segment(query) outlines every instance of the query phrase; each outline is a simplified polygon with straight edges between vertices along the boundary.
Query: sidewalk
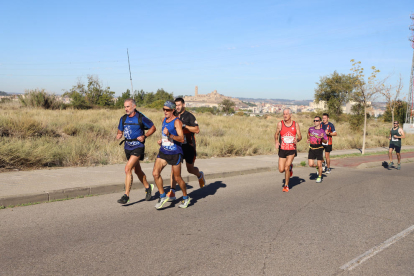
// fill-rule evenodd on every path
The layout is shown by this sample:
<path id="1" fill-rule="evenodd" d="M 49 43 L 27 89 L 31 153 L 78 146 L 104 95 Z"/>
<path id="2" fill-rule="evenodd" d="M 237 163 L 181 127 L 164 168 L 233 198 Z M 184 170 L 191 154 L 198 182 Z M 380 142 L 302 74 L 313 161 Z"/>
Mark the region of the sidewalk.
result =
<path id="1" fill-rule="evenodd" d="M 124 189 L 124 180 L 125 176 L 124 169 L 125 164 L 90 167 L 76 167 L 27 171 L 21 171 L 0 173 L 0 206 L 6 206 L 38 202 L 44 202 L 81 196 L 113 193 L 117 192 L 121 194 Z M 224 158 L 198 159 L 195 164 L 205 173 L 206 181 L 239 175 L 273 171 L 278 171 L 278 155 L 261 155 L 255 156 Z M 388 160 L 382 155 L 376 156 L 356 157 L 344 159 L 332 160 L 335 167 L 349 166 L 348 163 L 357 164 L 350 159 L 359 159 L 357 167 L 381 166 L 382 162 Z M 147 177 L 149 183 L 154 183 L 152 175 L 153 163 L 142 163 L 141 165 Z M 196 176 L 188 174 L 183 165 L 182 175 L 185 182 L 197 182 Z M 293 162 L 296 166 L 303 161 L 307 162 L 307 153 L 299 153 Z M 358 149 L 333 151 L 332 156 L 345 154 L 360 153 Z M 167 166 L 162 173 L 165 186 L 169 184 L 170 166 Z M 139 189 L 144 188 L 135 175 L 132 189 Z M 374 148 L 365 150 L 368 152 L 382 152 L 387 153 L 388 148 Z M 402 153 L 404 161 L 414 160 L 414 154 Z M 414 146 L 404 146 L 403 149 L 411 149 L 414 153 Z"/>

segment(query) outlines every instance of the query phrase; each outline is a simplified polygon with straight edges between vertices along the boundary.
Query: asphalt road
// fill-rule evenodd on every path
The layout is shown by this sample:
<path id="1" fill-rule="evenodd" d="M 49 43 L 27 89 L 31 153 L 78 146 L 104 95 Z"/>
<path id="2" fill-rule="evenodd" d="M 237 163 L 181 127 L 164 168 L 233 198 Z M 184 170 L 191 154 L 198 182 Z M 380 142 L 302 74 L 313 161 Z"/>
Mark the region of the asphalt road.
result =
<path id="1" fill-rule="evenodd" d="M 408 228 L 414 225 L 414 199 L 413 178 L 414 164 L 403 164 L 403 170 L 338 168 L 324 178 L 322 183 L 315 183 L 315 169 L 305 168 L 295 168 L 290 193 L 282 193 L 282 174 L 273 172 L 206 181 L 210 184 L 202 189 L 190 189 L 192 204 L 186 209 L 180 209 L 175 203 L 163 210 L 155 210 L 156 198 L 149 202 L 143 201 L 143 189 L 131 191 L 131 205 L 123 206 L 115 202 L 122 194 L 114 194 L 0 210 L 0 275 L 246 275 L 414 275 L 414 231 L 382 250 L 351 270 L 341 268 L 349 262 Z"/>

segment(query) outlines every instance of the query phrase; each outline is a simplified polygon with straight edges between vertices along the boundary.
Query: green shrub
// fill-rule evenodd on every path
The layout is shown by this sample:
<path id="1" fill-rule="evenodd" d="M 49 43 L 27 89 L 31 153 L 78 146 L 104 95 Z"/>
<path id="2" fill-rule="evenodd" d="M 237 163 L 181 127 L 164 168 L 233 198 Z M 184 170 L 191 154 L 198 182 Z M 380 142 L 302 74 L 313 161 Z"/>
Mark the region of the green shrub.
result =
<path id="1" fill-rule="evenodd" d="M 48 109 L 64 109 L 65 105 L 61 102 L 58 100 L 57 96 L 52 94 L 48 94 L 44 89 L 40 90 L 37 89 L 33 90 L 25 91 L 27 92 L 23 95 L 18 97 L 20 101 L 24 106 L 29 107 Z"/>

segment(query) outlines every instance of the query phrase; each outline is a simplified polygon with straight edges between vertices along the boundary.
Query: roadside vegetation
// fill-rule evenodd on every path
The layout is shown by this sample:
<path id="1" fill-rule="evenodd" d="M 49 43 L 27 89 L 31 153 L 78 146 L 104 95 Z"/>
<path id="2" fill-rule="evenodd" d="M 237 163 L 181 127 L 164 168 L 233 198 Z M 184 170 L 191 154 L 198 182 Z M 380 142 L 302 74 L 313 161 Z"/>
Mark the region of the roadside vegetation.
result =
<path id="1" fill-rule="evenodd" d="M 123 109 L 107 108 L 82 110 L 70 108 L 58 109 L 29 108 L 18 102 L 8 102 L 0 104 L 0 169 L 22 169 L 48 167 L 83 166 L 106 165 L 126 162 L 123 147 L 119 145 L 120 140 L 115 140 L 119 119 L 124 113 Z M 197 120 L 200 126 L 201 133 L 196 135 L 198 158 L 227 157 L 236 156 L 275 154 L 274 137 L 277 122 L 282 119 L 281 115 L 272 114 L 261 117 L 231 116 L 221 116 L 208 113 L 196 113 Z M 339 121 L 332 120 L 336 127 L 338 134 L 334 139 L 334 150 L 361 148 L 362 142 L 362 130 L 349 122 L 346 114 L 342 114 Z M 161 108 L 137 108 L 155 123 L 157 130 L 146 142 L 146 157 L 144 162 L 154 162 L 159 148 L 156 142 L 161 136 L 161 122 L 163 115 Z M 390 125 L 381 120 L 368 119 L 368 128 L 366 144 L 368 148 L 375 147 L 388 146 L 388 137 Z M 315 114 L 309 113 L 293 114 L 293 119 L 299 122 L 304 138 L 308 128 L 313 125 L 312 121 Z M 305 137 L 298 145 L 298 151 L 303 152 L 308 150 Z M 414 145 L 414 136 L 408 134 L 402 145 Z"/>

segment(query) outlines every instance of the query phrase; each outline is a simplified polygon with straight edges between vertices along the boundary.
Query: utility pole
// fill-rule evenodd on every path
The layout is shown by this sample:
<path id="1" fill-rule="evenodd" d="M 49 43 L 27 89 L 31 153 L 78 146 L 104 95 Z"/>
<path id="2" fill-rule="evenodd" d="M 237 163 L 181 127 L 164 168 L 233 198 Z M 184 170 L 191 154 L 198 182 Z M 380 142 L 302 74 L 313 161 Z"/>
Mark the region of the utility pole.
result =
<path id="1" fill-rule="evenodd" d="M 131 85 L 131 96 L 133 95 L 134 91 L 133 89 L 132 78 L 130 66 L 129 54 L 128 49 L 127 47 L 128 64 L 129 66 L 130 79 Z"/>

